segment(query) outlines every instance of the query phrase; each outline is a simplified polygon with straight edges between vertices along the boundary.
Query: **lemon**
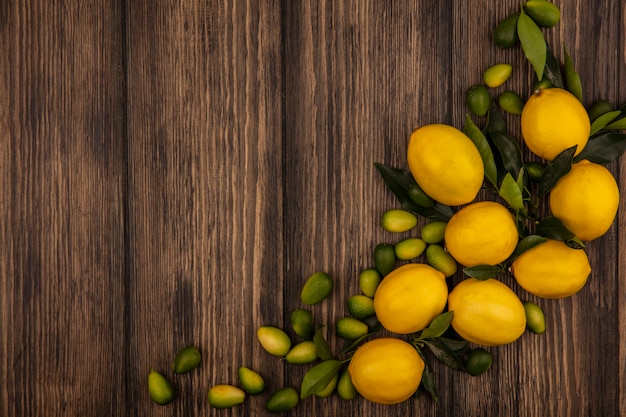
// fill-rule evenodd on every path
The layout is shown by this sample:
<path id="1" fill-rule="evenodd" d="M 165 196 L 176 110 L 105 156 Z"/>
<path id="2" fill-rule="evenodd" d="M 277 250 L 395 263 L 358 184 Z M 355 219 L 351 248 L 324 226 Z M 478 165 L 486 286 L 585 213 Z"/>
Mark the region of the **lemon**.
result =
<path id="1" fill-rule="evenodd" d="M 549 198 L 549 204 L 552 214 L 563 222 L 563 224 L 581 240 L 588 241 L 595 239 L 606 233 L 613 223 L 619 206 L 619 190 L 615 178 L 607 168 L 598 164 L 584 160 L 572 165 L 571 171 L 559 179 L 551 191 Z"/>
<path id="2" fill-rule="evenodd" d="M 514 342 L 524 333 L 526 326 L 525 310 L 522 303 L 514 292 L 503 283 L 494 279 L 480 280 L 473 278 L 468 278 L 456 285 L 450 293 L 448 299 L 448 310 L 454 312 L 451 324 L 455 331 L 464 339 L 472 343 L 488 346 L 502 345 Z"/>
<path id="3" fill-rule="evenodd" d="M 350 374 L 347 370 L 342 373 L 339 379 L 337 386 L 337 390 L 338 396 L 342 399 L 346 400 L 350 400 L 354 399 L 359 395 L 351 380 Z"/>
<path id="4" fill-rule="evenodd" d="M 229 408 L 243 403 L 246 395 L 244 391 L 241 389 L 232 385 L 224 384 L 220 384 L 211 387 L 208 392 L 208 402 L 211 407 L 219 409 Z"/>
<path id="5" fill-rule="evenodd" d="M 281 357 L 287 354 L 291 347 L 291 341 L 288 335 L 281 329 L 271 326 L 261 326 L 257 331 L 257 338 L 264 349 L 270 354 L 274 356 Z"/>
<path id="6" fill-rule="evenodd" d="M 372 268 L 369 268 L 362 271 L 359 275 L 359 288 L 363 294 L 369 297 L 373 297 L 378 286 L 381 280 L 380 274 L 377 270 Z"/>
<path id="7" fill-rule="evenodd" d="M 296 407 L 299 402 L 300 398 L 298 391 L 293 387 L 284 387 L 273 393 L 268 399 L 265 405 L 265 409 L 270 412 L 275 413 L 281 413 L 289 411 Z"/>
<path id="8" fill-rule="evenodd" d="M 381 226 L 387 231 L 394 233 L 402 233 L 408 231 L 417 225 L 418 219 L 414 214 L 402 209 L 392 209 L 386 211 L 381 218 Z"/>
<path id="9" fill-rule="evenodd" d="M 439 243 L 444 240 L 445 233 L 445 229 L 447 225 L 447 222 L 439 221 L 432 221 L 423 226 L 421 230 L 421 239 L 425 242 L 429 244 Z"/>
<path id="10" fill-rule="evenodd" d="M 354 317 L 358 319 L 364 319 L 373 316 L 375 313 L 373 299 L 365 295 L 360 294 L 351 296 L 347 301 L 347 307 L 350 314 Z"/>
<path id="11" fill-rule="evenodd" d="M 549 88 L 535 91 L 529 98 L 524 106 L 521 116 L 521 129 L 524 142 L 533 153 L 546 160 L 551 160 L 567 148 L 577 145 L 575 155 L 581 152 L 586 145 L 590 134 L 590 121 L 586 110 L 577 98 L 566 90 L 558 88 Z"/>
<path id="12" fill-rule="evenodd" d="M 389 274 L 380 284 L 374 296 L 374 304 L 376 315 L 380 323 L 389 331 L 402 334 L 417 332 L 429 325 L 433 318 L 442 312 L 445 306 L 448 290 L 444 274 L 428 265 L 416 263 L 410 263 L 399 267 Z"/>
<path id="13" fill-rule="evenodd" d="M 574 249 L 568 246 L 564 242 L 551 239 L 525 252 L 513 261 L 510 269 L 520 286 L 530 293 L 543 298 L 563 298 L 573 295 L 583 288 L 591 272 L 591 267 L 586 252 L 582 249 Z"/>
<path id="14" fill-rule="evenodd" d="M 316 347 L 313 341 L 304 341 L 297 344 L 291 348 L 289 352 L 285 355 L 285 359 L 288 363 L 293 364 L 308 364 L 313 362 L 318 359 Z"/>
<path id="15" fill-rule="evenodd" d="M 301 301 L 307 305 L 313 305 L 322 301 L 332 293 L 334 287 L 334 283 L 331 277 L 326 272 L 316 272 L 309 277 L 302 288 L 301 295 Z"/>
<path id="16" fill-rule="evenodd" d="M 516 45 L 519 40 L 517 32 L 517 22 L 519 18 L 519 13 L 514 13 L 499 22 L 494 31 L 493 36 L 494 44 L 501 48 L 510 48 Z"/>
<path id="17" fill-rule="evenodd" d="M 174 373 L 179 374 L 183 374 L 189 372 L 194 369 L 200 364 L 201 360 L 201 354 L 198 348 L 193 346 L 187 346 L 180 350 L 173 361 L 172 369 Z"/>
<path id="18" fill-rule="evenodd" d="M 383 404 L 395 404 L 406 400 L 416 392 L 421 380 L 425 364 L 413 346 L 402 340 L 395 338 L 378 338 L 365 343 L 358 348 L 351 359 L 348 369 L 352 383 L 358 392 L 365 398 L 373 402 Z"/>
<path id="19" fill-rule="evenodd" d="M 483 73 L 483 80 L 488 87 L 495 88 L 503 84 L 507 81 L 510 76 L 512 72 L 512 66 L 509 64 L 496 64 L 486 69 Z"/>
<path id="20" fill-rule="evenodd" d="M 297 309 L 292 312 L 290 319 L 292 328 L 296 334 L 306 340 L 312 340 L 315 332 L 314 323 L 313 317 L 311 312 L 303 309 Z"/>
<path id="21" fill-rule="evenodd" d="M 427 244 L 422 239 L 416 238 L 407 238 L 397 243 L 394 247 L 395 255 L 397 259 L 404 260 L 409 260 L 414 259 L 418 257 L 423 253 L 426 248 Z"/>
<path id="22" fill-rule="evenodd" d="M 482 348 L 476 348 L 471 351 L 468 357 L 466 364 L 466 369 L 469 374 L 473 376 L 477 376 L 485 372 L 489 369 L 491 365 L 493 360 L 493 356 L 487 351 Z"/>
<path id="23" fill-rule="evenodd" d="M 514 217 L 508 209 L 499 203 L 488 201 L 482 201 L 467 205 L 453 215 L 447 225 L 444 238 L 448 252 L 461 264 L 466 266 L 489 265 L 496 265 L 504 261 L 513 253 L 518 241 L 518 232 Z"/>
<path id="24" fill-rule="evenodd" d="M 475 198 L 483 183 L 484 177 L 484 167 L 480 154 L 472 141 L 461 131 L 451 126 L 443 124 L 430 124 L 417 129 L 410 136 L 407 152 L 407 157 L 410 170 L 416 182 L 429 196 L 443 204 L 454 206 L 469 203 Z"/>
<path id="25" fill-rule="evenodd" d="M 471 112 L 478 116 L 485 116 L 489 109 L 491 99 L 488 91 L 486 87 L 480 83 L 469 88 L 466 92 L 466 103 Z"/>
<path id="26" fill-rule="evenodd" d="M 527 325 L 527 328 L 534 333 L 539 334 L 544 333 L 546 328 L 545 317 L 543 312 L 541 308 L 536 304 L 528 301 L 523 303 L 525 309 Z"/>
<path id="27" fill-rule="evenodd" d="M 523 4 L 525 11 L 533 20 L 538 26 L 548 28 L 555 26 L 559 22 L 561 17 L 559 8 L 554 4 L 548 1 L 540 0 L 529 0 Z"/>
<path id="28" fill-rule="evenodd" d="M 260 374 L 253 370 L 245 366 L 241 366 L 238 370 L 238 377 L 242 387 L 246 393 L 252 396 L 260 395 L 265 389 L 266 385 L 264 378 Z"/>
<path id="29" fill-rule="evenodd" d="M 449 277 L 455 274 L 457 270 L 457 264 L 455 260 L 449 253 L 445 251 L 443 247 L 437 244 L 430 244 L 426 250 L 426 256 L 428 264 L 437 270 L 442 272 L 445 277 Z"/>
<path id="30" fill-rule="evenodd" d="M 165 405 L 171 402 L 174 397 L 174 389 L 166 377 L 157 371 L 151 368 L 148 377 L 148 389 L 150 397 L 156 404 Z"/>

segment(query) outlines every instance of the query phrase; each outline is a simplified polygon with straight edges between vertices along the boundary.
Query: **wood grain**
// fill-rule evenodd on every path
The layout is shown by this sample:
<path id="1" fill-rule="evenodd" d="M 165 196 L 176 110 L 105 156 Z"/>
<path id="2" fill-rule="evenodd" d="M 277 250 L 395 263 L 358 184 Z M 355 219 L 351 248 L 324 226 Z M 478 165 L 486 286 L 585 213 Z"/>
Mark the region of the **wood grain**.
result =
<path id="1" fill-rule="evenodd" d="M 0 416 L 135 416 L 268 415 L 263 406 L 271 392 L 286 385 L 298 386 L 307 368 L 290 366 L 261 350 L 254 333 L 261 324 L 283 327 L 298 342 L 288 323 L 290 313 L 303 306 L 298 298 L 303 282 L 318 269 L 329 272 L 337 284 L 331 299 L 310 308 L 336 352 L 343 344 L 333 333 L 334 320 L 348 314 L 345 300 L 358 292 L 358 273 L 373 265 L 372 250 L 380 242 L 395 243 L 399 238 L 378 226 L 382 211 L 398 205 L 375 172 L 374 161 L 406 168 L 404 153 L 410 130 L 419 125 L 440 122 L 462 127 L 465 116 L 464 91 L 481 80 L 483 69 L 497 62 L 510 62 L 515 70 L 509 82 L 494 93 L 512 88 L 526 98 L 532 91 L 533 75 L 519 48 L 504 51 L 490 44 L 494 24 L 520 7 L 518 1 L 440 2 L 191 0 L 67 2 L 31 0 L 0 2 L 0 306 Z M 624 253 L 626 222 L 622 209 L 612 229 L 587 248 L 594 270 L 587 286 L 576 296 L 563 300 L 542 300 L 527 295 L 513 282 L 507 281 L 520 296 L 540 303 L 546 314 L 549 329 L 544 336 L 526 334 L 517 343 L 492 349 L 495 363 L 488 374 L 473 378 L 434 363 L 441 400 L 435 404 L 427 395 L 396 406 L 381 406 L 361 400 L 307 398 L 289 415 L 470 416 L 616 416 L 626 410 L 626 263 Z M 545 35 L 559 55 L 564 43 L 582 77 L 586 104 L 602 98 L 621 106 L 626 103 L 626 9 L 619 1 L 558 1 L 563 21 Z M 268 379 L 268 391 L 229 411 L 212 410 L 205 399 L 208 388 L 215 383 L 237 384 L 237 367 L 245 365 L 258 370 Z M 165 408 L 150 402 L 145 383 L 150 366 L 170 377 L 178 398 Z M 192 343 L 203 351 L 202 367 L 187 376 L 173 376 L 170 364 L 177 350 Z M 626 161 L 609 164 L 622 189 L 626 183 Z M 513 132 L 519 127 L 518 117 L 505 117 Z"/>

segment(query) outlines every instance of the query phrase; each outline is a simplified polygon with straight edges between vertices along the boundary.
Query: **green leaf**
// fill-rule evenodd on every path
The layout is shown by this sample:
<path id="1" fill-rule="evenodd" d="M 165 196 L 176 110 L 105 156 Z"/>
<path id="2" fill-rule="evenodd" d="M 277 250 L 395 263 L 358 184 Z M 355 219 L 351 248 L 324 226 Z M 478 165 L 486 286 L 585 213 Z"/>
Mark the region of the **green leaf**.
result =
<path id="1" fill-rule="evenodd" d="M 335 358 L 330 347 L 323 334 L 323 327 L 319 328 L 313 338 L 314 346 L 315 344 L 317 354 L 320 359 L 325 360 L 331 360 Z"/>
<path id="2" fill-rule="evenodd" d="M 440 203 L 436 203 L 431 207 L 424 207 L 417 204 L 409 197 L 408 190 L 412 185 L 416 183 L 411 173 L 407 171 L 395 168 L 379 163 L 374 163 L 380 173 L 387 187 L 396 197 L 403 208 L 413 213 L 432 220 L 441 221 L 448 221 L 453 214 L 453 210 L 449 207 Z"/>
<path id="3" fill-rule="evenodd" d="M 428 327 L 423 330 L 420 335 L 420 339 L 435 338 L 441 336 L 449 327 L 451 323 L 453 317 L 453 313 L 454 312 L 451 311 L 440 314 L 434 318 Z"/>
<path id="4" fill-rule="evenodd" d="M 529 235 L 519 241 L 513 253 L 506 262 L 512 261 L 521 255 L 528 250 L 533 248 L 545 242 L 547 238 L 542 236 L 536 235 Z"/>
<path id="5" fill-rule="evenodd" d="M 500 186 L 499 194 L 509 205 L 513 209 L 518 212 L 525 212 L 525 208 L 523 202 L 523 191 L 517 182 L 510 173 L 507 173 L 504 178 Z"/>
<path id="6" fill-rule="evenodd" d="M 438 340 L 442 343 L 443 343 L 455 352 L 462 352 L 469 348 L 469 344 L 467 341 L 463 340 L 455 339 L 444 337 L 439 337 Z"/>
<path id="7" fill-rule="evenodd" d="M 596 133 L 604 128 L 608 125 L 619 116 L 621 115 L 621 111 L 615 110 L 616 111 L 611 111 L 604 114 L 598 117 L 591 125 L 590 137 Z"/>
<path id="8" fill-rule="evenodd" d="M 533 67 L 539 80 L 543 79 L 544 69 L 546 64 L 547 54 L 547 45 L 543 34 L 541 30 L 533 20 L 533 19 L 524 13 L 521 13 L 518 19 L 517 26 L 517 31 L 524 54 Z"/>
<path id="9" fill-rule="evenodd" d="M 558 154 L 553 160 L 548 163 L 538 184 L 538 198 L 541 198 L 551 190 L 559 179 L 570 171 L 577 145 L 575 145 Z"/>
<path id="10" fill-rule="evenodd" d="M 622 117 L 614 121 L 605 127 L 606 129 L 617 130 L 626 130 L 626 117 Z M 624 114 L 624 110 L 623 110 L 619 113 Z"/>
<path id="11" fill-rule="evenodd" d="M 588 143 L 583 150 L 574 160 L 576 162 L 586 159 L 592 162 L 600 164 L 606 164 L 616 160 L 626 151 L 626 134 L 617 132 L 605 131 L 589 139 Z"/>
<path id="12" fill-rule="evenodd" d="M 575 238 L 575 235 L 565 227 L 561 220 L 553 216 L 549 216 L 542 220 L 537 224 L 536 231 L 539 235 L 547 238 L 559 240 L 563 241 L 567 241 Z"/>
<path id="13" fill-rule="evenodd" d="M 418 353 L 422 359 L 424 361 L 425 365 L 422 376 L 422 380 L 421 382 L 423 386 L 429 393 L 434 402 L 438 402 L 439 399 L 438 394 L 438 390 L 436 385 L 434 373 L 431 366 L 430 362 L 428 358 L 420 347 L 416 346 Z"/>
<path id="14" fill-rule="evenodd" d="M 561 71 L 560 65 L 554 56 L 552 50 L 548 44 L 546 47 L 546 64 L 544 70 L 544 77 L 551 83 L 553 87 L 562 88 L 564 87 Z"/>
<path id="15" fill-rule="evenodd" d="M 564 62 L 566 82 L 567 86 L 567 90 L 571 93 L 581 102 L 583 101 L 583 93 L 581 81 L 578 73 L 575 71 L 573 62 L 564 45 L 563 47 L 564 53 Z"/>
<path id="16" fill-rule="evenodd" d="M 487 115 L 487 121 L 485 131 L 490 132 L 499 132 L 506 133 L 506 125 L 504 119 L 499 111 L 495 100 L 492 100 L 491 102 L 489 111 Z"/>
<path id="17" fill-rule="evenodd" d="M 436 339 L 424 341 L 424 343 L 434 355 L 435 357 L 447 366 L 453 369 L 460 371 L 465 371 L 465 365 L 462 360 L 458 357 L 456 353 L 445 344 Z"/>
<path id="18" fill-rule="evenodd" d="M 504 270 L 503 267 L 498 265 L 476 265 L 478 266 L 464 267 L 463 272 L 468 276 L 481 280 L 486 280 L 492 278 L 505 271 Z"/>
<path id="19" fill-rule="evenodd" d="M 483 161 L 485 176 L 493 185 L 497 187 L 497 170 L 492 150 L 487 139 L 480 129 L 478 128 L 469 115 L 466 115 L 466 121 L 463 131 L 472 140 L 479 152 Z"/>
<path id="20" fill-rule="evenodd" d="M 523 166 L 523 162 L 520 148 L 516 140 L 505 133 L 497 131 L 489 131 L 489 136 L 499 152 L 505 169 L 509 173 L 516 176 L 518 175 Z"/>
<path id="21" fill-rule="evenodd" d="M 310 369 L 305 375 L 302 381 L 300 397 L 303 399 L 323 390 L 338 373 L 343 364 L 341 361 L 335 360 L 329 360 L 322 362 Z"/>

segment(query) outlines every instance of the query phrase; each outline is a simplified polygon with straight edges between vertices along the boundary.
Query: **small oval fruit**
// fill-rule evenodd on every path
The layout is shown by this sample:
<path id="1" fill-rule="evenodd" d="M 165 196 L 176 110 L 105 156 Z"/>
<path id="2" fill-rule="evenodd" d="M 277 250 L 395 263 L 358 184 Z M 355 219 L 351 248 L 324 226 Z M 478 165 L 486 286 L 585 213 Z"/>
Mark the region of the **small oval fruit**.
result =
<path id="1" fill-rule="evenodd" d="M 292 347 L 290 351 L 286 354 L 285 359 L 288 363 L 300 365 L 301 364 L 308 364 L 313 362 L 318 359 L 316 347 L 313 341 L 305 341 L 299 343 Z"/>
<path id="2" fill-rule="evenodd" d="M 265 409 L 269 412 L 274 413 L 281 413 L 289 411 L 296 407 L 300 399 L 298 391 L 293 387 L 285 387 L 275 392 L 270 396 L 265 405 Z"/>
<path id="3" fill-rule="evenodd" d="M 338 382 L 337 387 L 337 393 L 340 398 L 344 400 L 353 400 L 358 396 L 358 392 L 352 383 L 350 375 L 346 369 L 341 375 Z"/>
<path id="4" fill-rule="evenodd" d="M 426 252 L 426 256 L 428 264 L 437 270 L 443 273 L 445 277 L 450 277 L 456 273 L 458 266 L 456 261 L 449 253 L 445 251 L 443 247 L 437 244 L 432 244 L 427 247 Z"/>
<path id="5" fill-rule="evenodd" d="M 180 350 L 175 357 L 173 361 L 172 369 L 174 373 L 179 374 L 184 374 L 189 372 L 199 366 L 201 359 L 201 353 L 197 347 L 193 346 L 187 346 Z"/>
<path id="6" fill-rule="evenodd" d="M 381 276 L 385 276 L 390 273 L 393 269 L 396 261 L 394 248 L 391 244 L 381 243 L 375 247 L 373 256 L 376 269 L 380 274 Z"/>
<path id="7" fill-rule="evenodd" d="M 394 233 L 401 233 L 409 231 L 416 226 L 418 221 L 417 216 L 403 209 L 391 209 L 384 212 L 381 218 L 381 225 L 386 231 Z"/>
<path id="8" fill-rule="evenodd" d="M 412 201 L 420 206 L 427 208 L 434 206 L 435 202 L 432 198 L 421 189 L 418 184 L 415 183 L 410 185 L 407 191 L 409 197 Z"/>
<path id="9" fill-rule="evenodd" d="M 303 287 L 301 293 L 301 301 L 306 305 L 314 305 L 326 299 L 332 292 L 334 287 L 334 283 L 331 277 L 325 272 L 320 271 L 313 274 L 308 278 Z"/>
<path id="10" fill-rule="evenodd" d="M 246 393 L 252 396 L 259 395 L 264 392 L 266 385 L 264 378 L 257 372 L 245 366 L 241 366 L 238 370 L 238 377 L 242 387 Z"/>
<path id="11" fill-rule="evenodd" d="M 524 170 L 528 173 L 530 180 L 536 183 L 540 181 L 547 165 L 539 162 L 529 162 L 524 165 Z"/>
<path id="12" fill-rule="evenodd" d="M 369 297 L 374 297 L 375 292 L 377 288 L 380 283 L 381 279 L 380 273 L 375 269 L 369 268 L 362 271 L 359 275 L 359 288 L 363 294 Z"/>
<path id="13" fill-rule="evenodd" d="M 306 340 L 312 340 L 315 332 L 314 324 L 314 320 L 311 312 L 303 309 L 297 309 L 292 312 L 290 319 L 292 328 L 296 334 Z"/>
<path id="14" fill-rule="evenodd" d="M 533 87 L 532 91 L 536 91 L 542 89 L 546 89 L 554 87 L 554 86 L 545 76 L 540 80 L 535 80 L 533 84 Z M 545 0 L 540 0 L 543 1 L 547 1 Z"/>
<path id="15" fill-rule="evenodd" d="M 291 347 L 291 341 L 288 335 L 283 330 L 273 326 L 261 326 L 257 331 L 257 338 L 264 349 L 273 356 L 282 357 L 288 353 Z"/>
<path id="16" fill-rule="evenodd" d="M 491 88 L 495 88 L 505 83 L 509 78 L 512 72 L 512 66 L 509 64 L 499 63 L 501 64 L 496 64 L 486 69 L 483 73 L 483 80 L 486 85 Z"/>
<path id="17" fill-rule="evenodd" d="M 445 230 L 448 222 L 438 221 L 432 221 L 423 226 L 421 230 L 421 239 L 425 242 L 429 244 L 439 243 L 444 240 Z"/>
<path id="18" fill-rule="evenodd" d="M 370 329 L 367 324 L 357 319 L 350 317 L 340 317 L 336 322 L 335 327 L 337 336 L 347 340 L 354 340 L 366 335 Z"/>
<path id="19" fill-rule="evenodd" d="M 510 48 L 516 45 L 519 40 L 517 32 L 517 22 L 519 18 L 519 13 L 514 13 L 499 22 L 494 31 L 493 36 L 494 44 L 501 48 Z"/>
<path id="20" fill-rule="evenodd" d="M 529 0 L 523 4 L 525 11 L 533 20 L 538 26 L 546 28 L 552 27 L 559 23 L 561 16 L 558 6 L 548 1 L 540 0 Z"/>
<path id="21" fill-rule="evenodd" d="M 365 295 L 359 294 L 350 297 L 347 301 L 347 307 L 350 314 L 354 317 L 358 319 L 364 319 L 373 316 L 375 313 L 373 299 Z"/>
<path id="22" fill-rule="evenodd" d="M 521 115 L 523 108 L 523 102 L 519 95 L 512 91 L 508 90 L 502 93 L 501 93 L 498 99 L 498 103 L 503 110 L 510 114 L 517 115 Z"/>
<path id="23" fill-rule="evenodd" d="M 534 303 L 529 301 L 523 303 L 526 315 L 527 328 L 532 332 L 536 334 L 541 334 L 545 332 L 546 328 L 545 317 L 541 307 Z"/>
<path id="24" fill-rule="evenodd" d="M 148 377 L 148 390 L 150 397 L 156 404 L 165 405 L 171 402 L 174 397 L 174 389 L 166 377 L 153 369 L 151 367 Z"/>
<path id="25" fill-rule="evenodd" d="M 487 89 L 484 85 L 480 84 L 476 84 L 469 88 L 466 92 L 466 103 L 471 112 L 478 116 L 485 116 L 489 110 L 491 98 Z"/>
<path id="26" fill-rule="evenodd" d="M 482 348 L 476 348 L 471 351 L 468 357 L 466 364 L 466 369 L 469 374 L 473 376 L 477 376 L 487 371 L 490 367 L 493 361 L 493 357 L 491 353 Z"/>
<path id="27" fill-rule="evenodd" d="M 218 384 L 210 388 L 207 395 L 209 404 L 212 408 L 221 409 L 229 408 L 243 403 L 245 399 L 246 393 L 241 389 L 232 385 L 224 384 Z"/>
<path id="28" fill-rule="evenodd" d="M 409 260 L 414 259 L 420 256 L 424 251 L 427 245 L 425 241 L 419 238 L 407 238 L 397 243 L 394 247 L 395 254 L 397 259 L 402 260 Z"/>

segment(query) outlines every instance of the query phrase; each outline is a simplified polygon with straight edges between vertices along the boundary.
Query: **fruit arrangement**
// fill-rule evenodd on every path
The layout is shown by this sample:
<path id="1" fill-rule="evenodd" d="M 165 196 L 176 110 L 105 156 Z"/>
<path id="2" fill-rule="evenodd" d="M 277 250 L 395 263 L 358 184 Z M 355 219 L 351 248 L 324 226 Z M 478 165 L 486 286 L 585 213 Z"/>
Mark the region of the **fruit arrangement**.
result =
<path id="1" fill-rule="evenodd" d="M 397 242 L 376 244 L 370 266 L 362 270 L 358 280 L 359 292 L 345 301 L 349 314 L 334 321 L 334 334 L 346 342 L 341 352 L 335 353 L 327 339 L 328 327 L 317 325 L 309 307 L 324 301 L 334 290 L 334 280 L 325 272 L 314 272 L 303 285 L 300 298 L 302 305 L 290 315 L 291 330 L 300 340 L 295 343 L 285 330 L 271 325 L 260 326 L 256 333 L 259 344 L 266 352 L 291 366 L 310 366 L 298 387 L 287 386 L 271 394 L 264 406 L 270 412 L 286 412 L 310 396 L 326 397 L 336 392 L 343 401 L 361 397 L 377 403 L 393 404 L 408 400 L 422 388 L 436 401 L 439 396 L 430 360 L 436 359 L 455 370 L 477 376 L 488 370 L 493 362 L 488 347 L 514 343 L 528 330 L 539 335 L 547 329 L 541 306 L 519 298 L 518 293 L 526 292 L 542 299 L 557 299 L 572 296 L 584 287 L 593 270 L 585 246 L 606 233 L 614 223 L 620 195 L 617 182 L 605 165 L 620 158 L 626 147 L 626 106 L 616 110 L 608 101 L 598 101 L 585 109 L 582 99 L 582 83 L 565 48 L 563 69 L 546 41 L 542 30 L 557 25 L 560 19 L 560 9 L 546 0 L 527 0 L 518 11 L 503 19 L 492 32 L 495 46 L 502 48 L 520 47 L 537 76 L 532 94 L 524 101 L 518 93 L 508 90 L 493 98 L 492 90 L 505 84 L 514 69 L 510 64 L 498 63 L 484 70 L 482 82 L 469 87 L 464 95 L 469 112 L 461 129 L 441 123 L 422 126 L 410 133 L 407 148 L 407 169 L 374 164 L 388 189 L 396 196 L 399 205 L 382 213 L 381 226 L 388 232 L 403 236 Z M 265 391 L 266 383 L 258 372 L 243 366 L 238 370 L 238 381 L 210 387 L 207 400 L 213 408 L 233 407 Z M 147 379 L 150 396 L 157 404 L 165 405 L 175 397 L 166 377 L 152 369 Z M 173 364 L 174 373 L 186 373 L 200 364 L 199 350 L 189 346 L 178 353 Z M 521 140 L 508 130 L 501 111 L 520 118 Z M 517 293 L 498 277 L 509 277 L 521 287 Z M 452 287 L 451 276 L 462 278 Z M 420 218 L 425 222 L 416 235 Z M 524 160 L 523 153 L 532 155 L 531 160 Z"/>

